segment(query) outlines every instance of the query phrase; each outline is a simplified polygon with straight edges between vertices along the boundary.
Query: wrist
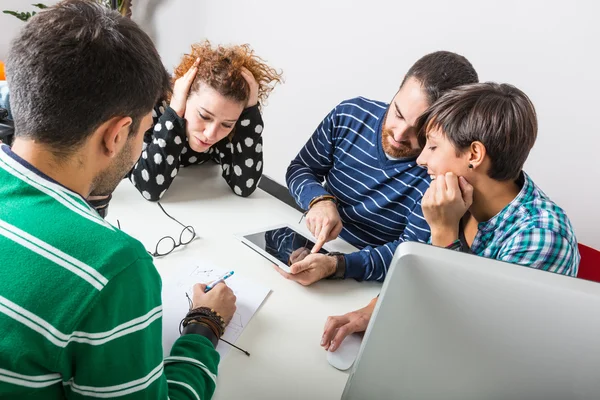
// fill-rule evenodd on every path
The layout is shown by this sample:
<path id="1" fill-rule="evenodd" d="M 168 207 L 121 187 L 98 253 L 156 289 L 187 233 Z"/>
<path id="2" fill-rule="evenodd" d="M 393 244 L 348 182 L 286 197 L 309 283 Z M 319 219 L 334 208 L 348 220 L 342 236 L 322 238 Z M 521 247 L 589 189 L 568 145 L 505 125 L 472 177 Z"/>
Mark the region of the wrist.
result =
<path id="1" fill-rule="evenodd" d="M 260 113 L 259 106 L 258 108 L 259 104 L 258 102 L 252 105 L 249 104 L 245 106 L 244 110 L 242 112 L 241 117 L 251 118 L 255 118 L 257 123 L 260 123 L 262 126 L 262 119 Z"/>
<path id="2" fill-rule="evenodd" d="M 330 195 L 321 195 L 312 199 L 309 204 L 308 208 L 309 210 L 316 205 L 319 204 L 319 206 L 333 206 L 336 208 L 337 204 L 337 200 L 334 196 Z"/>
<path id="3" fill-rule="evenodd" d="M 217 332 L 215 332 L 215 329 L 201 319 L 199 320 L 193 320 L 188 323 L 184 328 L 181 335 L 196 334 L 206 337 L 214 345 L 212 346 L 216 348 L 218 344 L 219 337 Z"/>
<path id="4" fill-rule="evenodd" d="M 202 306 L 200 307 L 194 308 L 189 311 L 185 318 L 181 321 L 181 325 L 184 329 L 187 326 L 192 323 L 201 323 L 207 326 L 212 329 L 217 337 L 218 338 L 222 336 L 224 332 L 226 324 L 225 321 L 221 315 L 213 309 L 206 307 Z"/>
<path id="5" fill-rule="evenodd" d="M 327 278 L 330 279 L 343 279 L 345 276 L 345 272 L 346 268 L 345 267 L 346 263 L 344 254 L 337 252 L 331 252 L 327 255 L 333 259 L 330 268 L 329 267 Z"/>
<path id="6" fill-rule="evenodd" d="M 170 107 L 174 114 L 176 114 L 177 117 L 182 118 L 184 117 L 184 110 L 182 110 L 178 108 L 171 105 L 168 107 Z"/>
<path id="7" fill-rule="evenodd" d="M 376 297 L 366 306 L 357 312 L 365 316 L 366 316 L 369 320 L 374 312 L 374 311 L 378 298 L 379 297 Z"/>
<path id="8" fill-rule="evenodd" d="M 451 227 L 431 227 L 431 240 L 433 245 L 440 247 L 446 247 L 458 240 L 459 236 L 458 223 L 457 226 L 453 228 Z"/>
<path id="9" fill-rule="evenodd" d="M 379 298 L 379 294 L 378 296 L 372 299 L 369 303 L 369 304 L 363 309 L 371 314 L 372 314 Z"/>
<path id="10" fill-rule="evenodd" d="M 185 127 L 185 109 L 182 111 L 175 109 L 170 105 L 166 107 L 160 116 L 162 120 L 161 122 L 165 122 L 167 120 L 171 121 L 174 125 L 174 130 Z"/>

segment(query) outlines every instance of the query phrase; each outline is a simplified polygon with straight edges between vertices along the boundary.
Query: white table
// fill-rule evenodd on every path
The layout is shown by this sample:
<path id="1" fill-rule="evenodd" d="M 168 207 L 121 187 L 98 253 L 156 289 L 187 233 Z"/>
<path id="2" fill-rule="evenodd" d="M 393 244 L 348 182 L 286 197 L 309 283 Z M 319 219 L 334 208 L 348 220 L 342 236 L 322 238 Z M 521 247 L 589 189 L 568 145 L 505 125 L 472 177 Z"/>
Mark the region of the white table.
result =
<path id="1" fill-rule="evenodd" d="M 199 238 L 187 246 L 176 249 L 171 255 L 154 260 L 158 270 L 166 279 L 191 255 L 228 270 L 233 270 L 245 279 L 269 287 L 272 291 L 236 343 L 251 353 L 250 358 L 234 349 L 220 362 L 216 399 L 340 399 L 349 374 L 332 368 L 326 360 L 326 354 L 319 344 L 327 316 L 342 314 L 364 306 L 379 292 L 380 285 L 376 283 L 349 281 L 322 281 L 307 288 L 281 277 L 273 268 L 271 263 L 238 241 L 232 234 L 283 223 L 298 226 L 306 232 L 305 223 L 298 225 L 301 213 L 259 189 L 249 198 L 241 198 L 233 194 L 221 176 L 219 166 L 200 166 L 183 169 L 161 202 L 167 212 L 184 224 L 193 226 Z M 145 201 L 129 181 L 124 181 L 115 192 L 108 211 L 108 220 L 114 223 L 118 219 L 123 230 L 140 240 L 149 250 L 153 250 L 158 240 L 166 234 L 178 238 L 181 227 L 162 213 L 157 204 Z M 328 245 L 333 250 L 352 251 L 347 243 L 337 240 Z"/>

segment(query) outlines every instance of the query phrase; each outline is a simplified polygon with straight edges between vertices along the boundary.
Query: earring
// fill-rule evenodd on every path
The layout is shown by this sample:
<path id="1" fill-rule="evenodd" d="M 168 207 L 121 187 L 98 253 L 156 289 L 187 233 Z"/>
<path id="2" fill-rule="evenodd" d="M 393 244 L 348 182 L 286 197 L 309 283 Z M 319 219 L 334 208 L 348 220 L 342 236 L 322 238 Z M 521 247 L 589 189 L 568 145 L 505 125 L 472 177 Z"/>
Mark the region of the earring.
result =
<path id="1" fill-rule="evenodd" d="M 473 169 L 473 165 L 471 164 L 469 164 L 468 167 L 469 169 Z"/>

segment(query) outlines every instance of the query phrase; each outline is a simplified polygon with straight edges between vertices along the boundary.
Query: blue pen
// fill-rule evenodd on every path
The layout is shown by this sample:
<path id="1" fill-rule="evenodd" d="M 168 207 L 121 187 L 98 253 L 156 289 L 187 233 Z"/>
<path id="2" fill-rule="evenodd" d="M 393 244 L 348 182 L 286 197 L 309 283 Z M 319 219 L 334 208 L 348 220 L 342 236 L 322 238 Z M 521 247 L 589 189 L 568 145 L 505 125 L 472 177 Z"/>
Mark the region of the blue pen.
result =
<path id="1" fill-rule="evenodd" d="M 222 282 L 233 275 L 234 273 L 234 271 L 230 271 L 208 285 L 207 286 L 205 289 L 205 293 L 206 293 L 212 289 L 218 284 Z"/>

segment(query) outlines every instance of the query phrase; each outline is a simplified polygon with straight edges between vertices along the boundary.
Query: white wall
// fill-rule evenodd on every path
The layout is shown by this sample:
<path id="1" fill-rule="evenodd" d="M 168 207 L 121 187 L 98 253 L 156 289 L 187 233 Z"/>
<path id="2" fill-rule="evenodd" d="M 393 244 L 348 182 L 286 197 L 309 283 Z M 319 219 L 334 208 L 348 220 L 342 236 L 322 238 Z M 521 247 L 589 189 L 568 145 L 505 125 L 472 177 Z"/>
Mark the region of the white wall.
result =
<path id="1" fill-rule="evenodd" d="M 384 100 L 391 99 L 407 69 L 420 57 L 428 52 L 443 49 L 462 53 L 473 63 L 483 81 L 490 80 L 512 83 L 526 92 L 537 107 L 540 128 L 538 141 L 525 168 L 534 179 L 556 202 L 567 210 L 580 241 L 600 248 L 600 212 L 597 207 L 600 199 L 600 185 L 596 184 L 599 167 L 600 134 L 594 119 L 599 104 L 596 97 L 600 91 L 600 51 L 598 46 L 600 5 L 592 0 L 558 1 L 536 0 L 437 0 L 425 1 L 353 0 L 255 1 L 215 0 L 209 1 L 171 0 L 162 3 L 153 17 L 143 23 L 154 28 L 154 38 L 167 66 L 172 67 L 190 43 L 206 38 L 219 43 L 250 43 L 259 54 L 273 65 L 284 70 L 286 83 L 274 92 L 264 112 L 265 173 L 283 183 L 286 167 L 326 113 L 342 99 L 359 95 Z"/>
<path id="2" fill-rule="evenodd" d="M 10 42 L 18 30 L 23 26 L 24 22 L 11 15 L 8 15 L 1 12 L 4 10 L 8 10 L 20 12 L 25 12 L 40 11 L 31 5 L 33 3 L 43 3 L 47 5 L 51 5 L 57 2 L 57 0 L 28 1 L 18 0 L 0 0 L 0 61 L 5 60 Z"/>
<path id="3" fill-rule="evenodd" d="M 599 105 L 597 95 L 600 91 L 600 51 L 598 47 L 600 3 L 590 0 L 557 1 L 553 0 L 432 0 L 428 1 L 350 0 L 306 0 L 302 1 L 270 0 L 134 0 L 134 17 L 153 37 L 166 65 L 171 69 L 192 43 L 207 38 L 216 43 L 250 43 L 258 54 L 275 66 L 284 70 L 286 83 L 276 89 L 264 111 L 265 173 L 283 183 L 286 167 L 325 114 L 342 99 L 360 95 L 382 100 L 391 99 L 407 69 L 422 55 L 440 49 L 455 51 L 464 55 L 473 63 L 483 81 L 490 80 L 512 83 L 526 92 L 537 107 L 540 126 L 539 137 L 525 168 L 535 180 L 556 202 L 567 210 L 580 241 L 600 248 L 600 235 L 593 234 L 600 229 L 600 213 L 597 208 L 600 198 L 600 186 L 597 182 L 600 136 L 594 119 Z"/>

